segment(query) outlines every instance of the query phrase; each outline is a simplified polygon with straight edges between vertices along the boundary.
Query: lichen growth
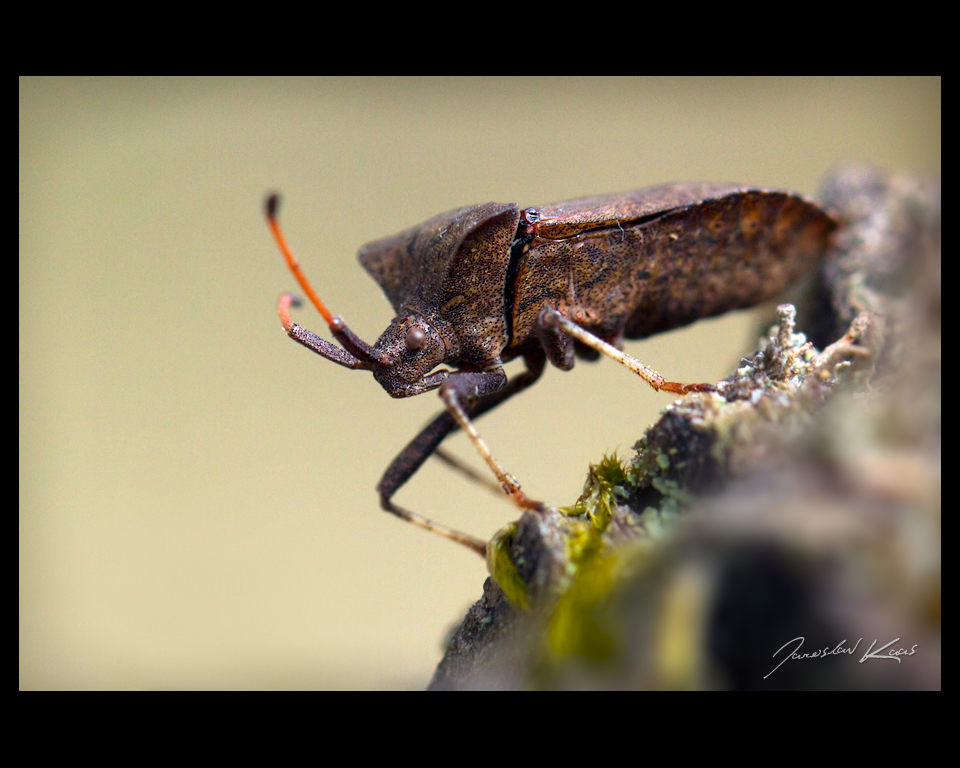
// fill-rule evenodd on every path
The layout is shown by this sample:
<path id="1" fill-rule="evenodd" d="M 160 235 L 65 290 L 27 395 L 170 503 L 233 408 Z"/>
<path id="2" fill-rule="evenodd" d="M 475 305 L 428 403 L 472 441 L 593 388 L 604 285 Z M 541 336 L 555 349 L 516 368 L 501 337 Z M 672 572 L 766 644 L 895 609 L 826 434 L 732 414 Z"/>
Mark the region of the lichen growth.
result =
<path id="1" fill-rule="evenodd" d="M 658 507 L 646 507 L 640 515 L 636 516 L 634 527 L 642 531 L 644 537 L 655 540 L 663 537 L 680 515 L 680 509 L 677 504 L 667 503 Z"/>

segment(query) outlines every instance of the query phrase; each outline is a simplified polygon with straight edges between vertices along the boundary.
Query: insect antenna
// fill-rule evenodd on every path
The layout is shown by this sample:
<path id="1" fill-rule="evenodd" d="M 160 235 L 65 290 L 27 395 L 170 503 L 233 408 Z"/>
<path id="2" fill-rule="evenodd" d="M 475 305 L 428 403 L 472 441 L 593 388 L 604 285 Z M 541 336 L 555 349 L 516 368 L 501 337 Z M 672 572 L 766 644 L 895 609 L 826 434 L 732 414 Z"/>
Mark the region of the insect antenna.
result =
<path id="1" fill-rule="evenodd" d="M 288 267 L 305 293 L 327 323 L 333 335 L 347 351 L 363 362 L 387 365 L 391 362 L 382 354 L 354 334 L 341 317 L 333 315 L 314 290 L 300 266 L 298 261 L 288 246 L 277 221 L 277 214 L 279 206 L 279 194 L 273 193 L 268 196 L 265 206 L 267 222 Z M 293 296 L 285 295 L 281 300 L 279 310 L 284 327 L 288 329 L 293 325 L 289 317 L 289 307 L 300 305 Z"/>

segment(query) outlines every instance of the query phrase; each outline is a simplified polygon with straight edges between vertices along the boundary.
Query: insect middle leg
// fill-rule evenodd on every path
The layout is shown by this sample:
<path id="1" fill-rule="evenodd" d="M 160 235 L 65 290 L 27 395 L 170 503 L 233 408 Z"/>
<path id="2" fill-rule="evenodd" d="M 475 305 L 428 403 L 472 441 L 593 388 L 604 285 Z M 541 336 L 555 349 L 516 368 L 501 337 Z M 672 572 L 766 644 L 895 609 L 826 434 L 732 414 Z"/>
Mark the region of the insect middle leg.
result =
<path id="1" fill-rule="evenodd" d="M 548 307 L 541 310 L 538 321 L 546 329 L 558 329 L 580 343 L 612 358 L 638 375 L 657 391 L 662 390 L 677 394 L 685 394 L 691 392 L 716 391 L 712 384 L 687 384 L 669 381 L 652 369 L 574 322 L 556 310 Z"/>
<path id="2" fill-rule="evenodd" d="M 440 394 L 447 408 L 430 422 L 401 452 L 388 467 L 377 486 L 383 509 L 421 527 L 462 544 L 485 557 L 486 542 L 470 535 L 446 527 L 407 510 L 393 503 L 392 497 L 434 452 L 447 436 L 462 427 L 497 477 L 502 490 L 522 506 L 535 509 L 541 505 L 523 495 L 516 480 L 510 476 L 493 456 L 473 424 L 473 420 L 532 385 L 542 374 L 545 364 L 544 355 L 539 350 L 525 357 L 527 370 L 510 380 L 500 388 L 481 395 L 471 402 L 469 392 L 492 382 L 492 374 L 464 372 L 452 374 L 441 388 Z"/>

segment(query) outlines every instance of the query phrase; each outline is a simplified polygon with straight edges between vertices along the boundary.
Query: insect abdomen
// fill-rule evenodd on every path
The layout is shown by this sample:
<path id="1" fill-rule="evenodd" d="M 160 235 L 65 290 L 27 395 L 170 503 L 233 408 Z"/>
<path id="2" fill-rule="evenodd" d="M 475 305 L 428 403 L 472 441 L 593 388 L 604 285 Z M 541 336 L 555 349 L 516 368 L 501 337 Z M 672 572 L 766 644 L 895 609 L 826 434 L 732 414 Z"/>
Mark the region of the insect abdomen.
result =
<path id="1" fill-rule="evenodd" d="M 659 212 L 647 199 L 666 190 L 684 192 L 683 184 L 637 192 L 630 197 L 644 213 L 643 218 L 582 222 L 544 218 L 516 277 L 513 338 L 516 344 L 533 332 L 540 308 L 549 304 L 601 337 L 615 340 L 622 336 L 641 338 L 731 310 L 755 305 L 772 298 L 807 269 L 825 251 L 830 233 L 837 225 L 823 210 L 804 198 L 784 192 L 727 188 L 713 198 Z"/>

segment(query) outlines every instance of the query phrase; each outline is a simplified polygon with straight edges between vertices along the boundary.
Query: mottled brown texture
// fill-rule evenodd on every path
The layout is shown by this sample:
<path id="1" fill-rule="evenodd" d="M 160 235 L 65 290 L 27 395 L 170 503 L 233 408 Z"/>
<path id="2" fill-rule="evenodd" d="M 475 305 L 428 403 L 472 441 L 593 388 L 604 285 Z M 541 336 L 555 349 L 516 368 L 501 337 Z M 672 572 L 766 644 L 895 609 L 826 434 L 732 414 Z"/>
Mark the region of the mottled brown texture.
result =
<path id="1" fill-rule="evenodd" d="M 452 352 L 445 361 L 453 365 L 483 365 L 496 358 L 507 342 L 506 313 L 504 284 L 510 257 L 511 246 L 519 218 L 519 207 L 515 204 L 488 203 L 448 212 L 392 237 L 363 246 L 358 254 L 361 263 L 382 287 L 398 315 L 414 311 L 439 331 Z"/>
<path id="2" fill-rule="evenodd" d="M 517 346 L 534 333 L 541 308 L 551 306 L 601 337 L 618 344 L 622 337 L 641 338 L 738 308 L 753 306 L 777 295 L 822 255 L 835 222 L 820 208 L 804 198 L 785 192 L 743 189 L 733 186 L 669 185 L 613 197 L 557 204 L 540 210 L 541 221 L 516 279 L 512 345 Z"/>
<path id="3" fill-rule="evenodd" d="M 745 188 L 734 184 L 671 184 L 632 192 L 563 202 L 539 208 L 532 240 L 517 254 L 516 275 L 508 286 L 511 251 L 520 218 L 519 205 L 490 203 L 453 210 L 392 237 L 362 246 L 358 258 L 382 288 L 399 316 L 416 312 L 445 338 L 447 365 L 489 369 L 539 343 L 539 310 L 551 306 L 604 339 L 640 338 L 734 309 L 752 306 L 773 297 L 821 256 L 836 222 L 813 202 L 789 192 Z"/>

